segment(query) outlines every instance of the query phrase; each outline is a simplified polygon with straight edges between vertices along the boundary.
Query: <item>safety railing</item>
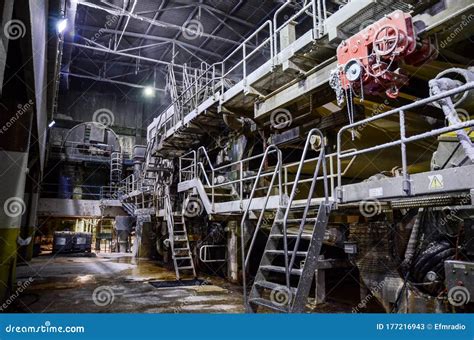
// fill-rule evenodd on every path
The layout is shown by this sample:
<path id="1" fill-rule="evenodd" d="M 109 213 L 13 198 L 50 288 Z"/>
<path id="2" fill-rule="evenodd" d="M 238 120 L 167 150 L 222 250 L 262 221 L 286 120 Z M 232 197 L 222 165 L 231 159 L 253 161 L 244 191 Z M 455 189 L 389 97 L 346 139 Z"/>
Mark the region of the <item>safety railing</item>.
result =
<path id="1" fill-rule="evenodd" d="M 286 278 L 287 288 L 290 289 L 290 272 L 294 265 L 298 248 L 304 229 L 314 193 L 316 192 L 316 186 L 319 178 L 321 178 L 323 183 L 323 197 L 325 206 L 329 203 L 329 195 L 326 162 L 324 137 L 322 133 L 319 129 L 312 129 L 309 133 L 306 142 L 294 181 L 291 193 L 288 201 L 283 219 L 283 223 L 284 237 L 287 238 L 287 227 L 289 215 L 292 208 L 293 203 L 298 191 L 298 186 L 304 182 L 300 180 L 301 175 L 305 162 L 304 161 L 311 144 L 311 140 L 313 136 L 317 136 L 320 140 L 320 149 L 318 158 L 311 183 L 299 228 L 291 258 L 289 264 L 286 261 L 288 261 L 288 251 L 285 247 Z M 323 173 L 322 178 L 319 175 L 320 170 L 321 168 Z"/>
<path id="2" fill-rule="evenodd" d="M 62 146 L 60 150 L 61 154 L 65 155 L 69 161 L 80 161 L 103 162 L 110 162 L 110 158 L 111 154 L 115 151 L 114 146 L 106 144 L 94 143 L 86 143 L 66 141 Z"/>
<path id="3" fill-rule="evenodd" d="M 338 131 L 337 140 L 337 161 L 338 169 L 337 196 L 338 200 L 342 200 L 342 161 L 343 159 L 360 155 L 393 147 L 400 146 L 403 182 L 403 190 L 407 196 L 411 195 L 406 149 L 407 144 L 443 134 L 460 130 L 474 126 L 474 120 L 470 120 L 466 121 L 418 134 L 407 136 L 405 117 L 405 111 L 414 109 L 458 94 L 467 91 L 474 89 L 474 82 L 469 82 L 458 87 L 403 106 L 365 119 L 345 126 Z M 344 132 L 353 130 L 361 126 L 365 126 L 378 120 L 387 118 L 395 115 L 399 115 L 399 139 L 354 151 L 348 151 L 342 150 L 342 137 Z"/>
<path id="4" fill-rule="evenodd" d="M 251 240 L 248 252 L 246 257 L 245 250 L 246 246 L 244 228 L 251 209 L 252 202 L 268 157 L 271 151 L 277 153 L 277 163 L 271 174 L 270 188 L 272 188 L 275 182 L 275 180 L 278 176 L 278 183 L 277 185 L 280 198 L 279 199 L 279 205 L 282 206 L 283 204 L 282 179 L 281 175 L 282 157 L 281 151 L 274 145 L 269 145 L 265 151 L 251 191 L 246 207 L 245 207 L 241 221 L 241 252 L 243 268 L 242 270 L 243 276 L 244 302 L 247 306 L 247 295 L 246 270 L 247 270 L 251 252 L 255 243 L 256 237 L 264 217 L 271 192 L 271 190 L 267 190 L 263 205 L 261 208 L 260 213 L 254 233 Z M 286 234 L 285 235 L 285 251 L 287 251 Z"/>
<path id="5" fill-rule="evenodd" d="M 201 146 L 198 150 L 194 150 L 182 156 L 179 160 L 179 183 L 194 179 L 198 179 L 210 189 L 209 195 L 209 199 L 214 209 L 216 199 L 215 194 L 217 189 L 233 187 L 237 197 L 231 200 L 239 200 L 241 209 L 245 198 L 245 188 L 247 183 L 252 184 L 256 177 L 252 170 L 246 169 L 246 164 L 263 157 L 264 154 L 257 155 L 219 167 L 214 167 L 205 148 Z M 326 178 L 330 181 L 330 196 L 334 198 L 334 194 L 338 173 L 335 164 L 337 157 L 337 153 L 325 155 L 326 160 L 324 163 L 327 169 L 327 174 Z M 288 194 L 288 189 L 294 185 L 295 181 L 290 175 L 294 173 L 293 169 L 300 165 L 300 161 L 282 165 L 282 182 L 284 194 Z M 308 159 L 303 159 L 303 165 L 307 168 L 311 168 L 313 164 L 316 168 L 320 156 Z M 356 156 L 352 156 L 343 167 L 342 176 L 346 174 L 354 163 Z M 220 183 L 216 183 L 216 178 L 223 173 L 228 175 L 235 174 L 234 179 L 230 179 Z M 270 177 L 274 168 L 270 165 L 260 176 L 260 178 Z M 260 191 L 271 190 L 271 186 L 262 184 L 255 191 Z M 313 178 L 299 179 L 299 183 L 310 183 Z M 322 175 L 317 180 L 324 179 Z M 350 149 L 350 151 L 355 151 L 355 149 Z M 270 155 L 274 152 L 270 150 Z"/>
<path id="6" fill-rule="evenodd" d="M 170 247 L 170 249 L 174 249 L 174 219 L 172 207 L 170 197 L 169 195 L 165 195 L 163 200 L 164 206 L 164 214 L 167 225 L 169 237 Z"/>
<path id="7" fill-rule="evenodd" d="M 46 198 L 75 199 L 80 200 L 100 200 L 102 196 L 102 187 L 94 185 L 74 184 L 71 180 L 71 182 L 62 184 L 54 183 L 41 183 L 41 197 Z"/>
<path id="8" fill-rule="evenodd" d="M 306 0 L 302 7 L 294 14 L 285 19 L 284 23 L 278 25 L 279 15 L 290 6 L 295 4 L 289 0 L 276 11 L 272 20 L 267 20 L 248 37 L 222 61 L 211 65 L 206 68 L 202 64 L 200 70 L 195 70 L 193 75 L 186 81 L 179 87 L 174 74 L 169 76 L 170 86 L 176 86 L 171 90 L 173 102 L 161 115 L 170 116 L 163 119 L 161 125 L 156 131 L 165 137 L 168 129 L 175 126 L 184 119 L 185 115 L 195 109 L 203 102 L 209 98 L 214 97 L 217 101 L 226 91 L 226 85 L 231 78 L 233 82 L 243 81 L 244 86 L 247 86 L 247 78 L 250 72 L 269 61 L 275 66 L 278 53 L 282 50 L 278 43 L 278 39 L 282 30 L 300 18 L 312 17 L 313 39 L 320 39 L 325 33 L 324 27 L 327 14 L 325 0 Z M 264 51 L 268 49 L 269 55 L 257 60 L 251 59 L 258 54 L 265 55 Z M 258 40 L 257 45 L 251 47 L 250 43 L 253 39 Z M 240 60 L 234 62 L 238 54 Z M 258 36 L 264 34 L 264 39 Z M 230 62 L 233 66 L 227 66 Z M 237 72 L 240 68 L 242 72 Z"/>
<path id="9" fill-rule="evenodd" d="M 213 166 L 206 149 L 201 146 L 196 152 L 192 151 L 183 157 L 191 163 L 179 170 L 183 172 L 183 176 L 191 176 L 199 179 L 212 190 L 210 193 L 211 198 L 210 200 L 214 210 L 215 205 L 216 191 L 220 188 L 235 188 L 234 193 L 239 197 L 235 199 L 240 201 L 240 206 L 242 209 L 245 196 L 245 186 L 248 184 L 253 184 L 257 177 L 254 173 L 254 171 L 249 169 L 250 162 L 254 162 L 261 158 L 265 157 L 265 153 L 253 156 L 218 167 Z M 259 175 L 261 179 L 272 176 L 273 170 L 271 167 Z M 218 183 L 217 180 L 220 174 L 224 174 L 236 178 L 227 180 L 224 178 L 224 182 Z M 256 188 L 256 191 L 270 190 L 267 186 L 263 185 Z M 272 149 L 269 153 L 272 154 L 276 151 Z M 205 170 L 207 166 L 208 171 Z"/>

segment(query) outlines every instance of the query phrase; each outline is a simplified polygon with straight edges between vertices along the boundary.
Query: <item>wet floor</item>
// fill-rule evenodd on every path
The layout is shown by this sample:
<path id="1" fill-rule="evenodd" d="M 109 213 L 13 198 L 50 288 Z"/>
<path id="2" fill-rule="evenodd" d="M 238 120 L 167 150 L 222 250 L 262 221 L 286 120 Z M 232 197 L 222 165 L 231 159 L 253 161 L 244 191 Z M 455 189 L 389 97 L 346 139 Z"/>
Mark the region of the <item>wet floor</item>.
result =
<path id="1" fill-rule="evenodd" d="M 149 281 L 175 280 L 175 273 L 161 267 L 152 260 L 137 260 L 126 254 L 100 254 L 96 256 L 84 257 L 40 256 L 27 264 L 19 267 L 17 271 L 19 287 L 25 287 L 12 304 L 9 312 L 62 313 L 225 313 L 244 313 L 241 290 L 218 277 L 199 277 L 206 283 L 195 286 L 156 288 L 151 285 Z"/>
<path id="2" fill-rule="evenodd" d="M 35 258 L 30 262 L 17 268 L 18 290 L 19 294 L 9 304 L 7 312 L 40 313 L 244 313 L 241 287 L 216 276 L 202 276 L 198 278 L 205 282 L 192 286 L 164 287 L 155 288 L 149 282 L 158 281 L 154 286 L 160 286 L 159 282 L 166 281 L 175 281 L 175 273 L 158 265 L 156 261 L 133 258 L 130 254 L 103 253 L 84 256 L 57 256 L 45 255 Z M 314 298 L 309 298 L 307 312 L 320 313 L 350 313 L 354 303 L 331 301 L 314 306 Z M 344 296 L 352 295 L 348 290 L 342 289 Z"/>

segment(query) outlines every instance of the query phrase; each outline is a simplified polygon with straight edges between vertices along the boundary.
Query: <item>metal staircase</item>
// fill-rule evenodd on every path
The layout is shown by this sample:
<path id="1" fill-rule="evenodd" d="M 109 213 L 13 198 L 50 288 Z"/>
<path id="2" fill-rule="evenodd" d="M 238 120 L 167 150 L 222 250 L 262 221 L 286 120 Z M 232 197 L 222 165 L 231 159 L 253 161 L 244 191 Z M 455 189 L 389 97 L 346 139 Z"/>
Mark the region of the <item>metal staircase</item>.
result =
<path id="1" fill-rule="evenodd" d="M 279 312 L 289 312 L 296 313 L 304 311 L 315 272 L 318 267 L 321 250 L 332 205 L 328 198 L 328 187 L 326 170 L 324 137 L 319 130 L 313 129 L 309 133 L 293 185 L 289 200 L 283 203 L 276 213 L 262 259 L 248 298 L 245 291 L 245 303 L 249 312 L 256 312 L 260 306 Z M 314 172 L 306 203 L 298 205 L 293 202 L 299 190 L 301 174 L 307 152 L 314 137 L 320 138 L 320 146 L 319 157 Z M 323 199 L 319 201 L 317 209 L 310 211 L 317 182 L 323 180 Z M 256 236 L 261 223 L 259 219 L 247 256 L 243 253 L 245 269 L 246 270 Z M 322 176 L 318 175 L 322 170 Z"/>
<path id="2" fill-rule="evenodd" d="M 165 218 L 167 223 L 169 238 L 169 246 L 171 250 L 173 262 L 177 280 L 180 280 L 183 273 L 192 271 L 194 277 L 197 277 L 191 251 L 183 212 L 173 213 L 171 201 L 169 195 L 166 195 L 164 199 L 165 211 Z M 181 221 L 175 221 L 175 217 L 179 217 Z"/>

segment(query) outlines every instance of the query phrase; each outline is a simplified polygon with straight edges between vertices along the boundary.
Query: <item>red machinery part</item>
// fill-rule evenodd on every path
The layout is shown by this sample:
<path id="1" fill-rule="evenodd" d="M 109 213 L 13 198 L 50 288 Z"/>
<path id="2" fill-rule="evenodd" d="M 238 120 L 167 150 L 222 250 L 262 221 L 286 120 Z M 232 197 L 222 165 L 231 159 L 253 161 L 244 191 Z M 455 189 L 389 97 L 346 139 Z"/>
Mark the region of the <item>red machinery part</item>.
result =
<path id="1" fill-rule="evenodd" d="M 341 85 L 344 90 L 354 89 L 372 94 L 379 95 L 384 92 L 388 96 L 394 98 L 398 96 L 398 89 L 407 81 L 407 77 L 401 73 L 398 65 L 402 61 L 408 64 L 419 64 L 432 57 L 432 45 L 428 42 L 421 43 L 422 49 L 417 50 L 417 37 L 414 28 L 411 15 L 402 11 L 397 10 L 369 26 L 340 44 L 337 50 L 337 55 L 339 67 L 339 76 Z"/>

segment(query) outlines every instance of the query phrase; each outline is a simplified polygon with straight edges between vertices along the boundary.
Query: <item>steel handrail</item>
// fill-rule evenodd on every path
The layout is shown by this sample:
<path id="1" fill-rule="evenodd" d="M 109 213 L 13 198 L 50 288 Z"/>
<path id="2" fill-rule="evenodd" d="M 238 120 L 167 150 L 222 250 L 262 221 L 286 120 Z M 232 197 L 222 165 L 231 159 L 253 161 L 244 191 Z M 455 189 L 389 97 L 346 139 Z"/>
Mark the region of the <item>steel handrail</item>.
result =
<path id="1" fill-rule="evenodd" d="M 242 271 L 244 298 L 244 303 L 247 307 L 247 292 L 246 271 L 249 257 L 252 251 L 253 246 L 265 212 L 271 190 L 268 190 L 262 210 L 255 230 L 249 248 L 248 256 L 245 255 L 245 236 L 244 234 L 245 222 L 249 213 L 252 201 L 259 181 L 259 177 L 266 163 L 266 160 L 271 149 L 277 152 L 277 162 L 271 182 L 273 184 L 276 177 L 278 174 L 279 180 L 278 184 L 280 199 L 280 206 L 282 203 L 282 193 L 281 172 L 282 156 L 281 151 L 274 145 L 269 145 L 266 149 L 258 172 L 249 199 L 241 220 L 241 253 L 243 269 Z"/>
<path id="2" fill-rule="evenodd" d="M 289 265 L 289 270 L 292 270 L 296 257 L 296 253 L 303 233 L 304 227 L 311 203 L 312 196 L 315 190 L 319 172 L 322 163 L 324 194 L 324 202 L 326 206 L 329 202 L 328 195 L 327 172 L 326 166 L 325 147 L 324 136 L 320 130 L 315 128 L 310 131 L 307 138 L 295 179 L 283 220 L 283 229 L 287 231 L 287 223 L 290 211 L 296 194 L 300 176 L 303 168 L 306 155 L 311 143 L 311 137 L 314 135 L 318 135 L 321 141 L 319 157 L 315 168 L 313 177 L 300 225 L 298 233 Z M 290 289 L 289 282 L 289 278 L 287 278 L 288 282 L 287 288 Z"/>
<path id="3" fill-rule="evenodd" d="M 321 38 L 324 30 L 324 22 L 327 17 L 325 0 L 313 0 L 304 6 L 280 26 L 277 25 L 278 14 L 292 3 L 289 0 L 284 4 L 276 11 L 273 20 L 267 20 L 253 33 L 248 37 L 224 59 L 211 65 L 203 72 L 203 68 L 201 63 L 201 74 L 186 88 L 181 93 L 162 114 L 165 114 L 169 109 L 178 105 L 183 98 L 186 99 L 180 104 L 186 104 L 196 96 L 200 91 L 205 91 L 210 84 L 215 84 L 218 79 L 221 83 L 220 97 L 224 95 L 225 89 L 224 78 L 238 67 L 243 64 L 243 81 L 247 76 L 246 61 L 268 43 L 270 43 L 270 60 L 274 66 L 278 50 L 278 33 L 293 20 L 306 12 L 313 7 L 313 26 L 314 38 Z M 264 30 L 268 25 L 269 37 L 265 39 L 248 54 L 246 53 L 247 43 L 259 33 Z M 225 64 L 241 49 L 243 53 L 243 58 L 236 64 L 225 72 Z M 195 88 L 197 83 L 208 76 L 210 72 L 213 77 L 202 86 L 195 94 L 185 98 L 188 94 L 189 90 Z M 169 121 L 176 121 L 176 116 L 179 112 L 173 112 L 171 116 L 165 120 L 164 125 Z M 215 78 L 217 66 L 221 66 L 221 75 Z M 219 91 L 213 85 L 212 90 L 213 96 Z"/>
<path id="4" fill-rule="evenodd" d="M 441 99 L 455 95 L 459 93 L 474 89 L 474 82 L 470 82 L 451 90 L 446 91 L 412 103 L 388 111 L 342 127 L 339 131 L 337 137 L 337 155 L 338 183 L 337 188 L 340 189 L 342 184 L 341 159 L 350 157 L 396 146 L 403 146 L 408 143 L 450 132 L 474 126 L 474 120 L 460 123 L 418 134 L 407 137 L 405 135 L 405 111 L 410 110 L 428 104 L 432 103 Z M 342 151 L 342 134 L 346 131 L 362 125 L 364 126 L 374 121 L 391 116 L 397 114 L 399 115 L 400 123 L 400 139 L 371 147 L 350 152 Z M 406 181 L 408 174 L 407 169 L 406 154 L 402 153 L 402 163 L 403 167 L 402 171 Z"/>

